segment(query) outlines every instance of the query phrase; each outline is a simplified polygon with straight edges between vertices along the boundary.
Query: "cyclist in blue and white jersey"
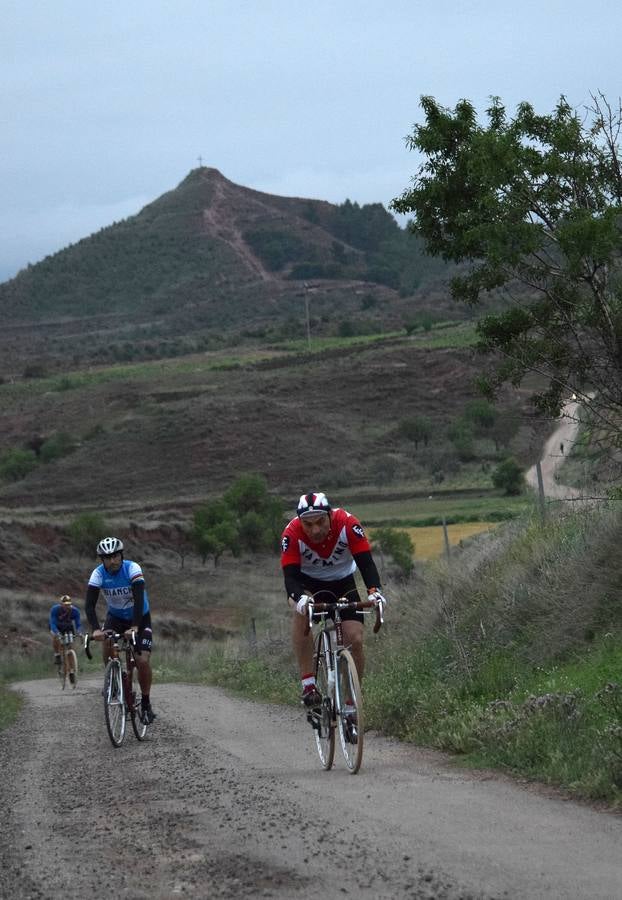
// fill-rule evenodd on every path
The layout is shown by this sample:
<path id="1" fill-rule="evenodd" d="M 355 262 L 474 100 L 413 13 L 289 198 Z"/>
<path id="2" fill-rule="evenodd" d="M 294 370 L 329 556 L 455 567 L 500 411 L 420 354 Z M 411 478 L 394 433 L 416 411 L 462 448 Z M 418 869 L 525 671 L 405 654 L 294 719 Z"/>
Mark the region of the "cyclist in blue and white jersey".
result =
<path id="1" fill-rule="evenodd" d="M 152 680 L 150 657 L 152 646 L 152 632 L 149 600 L 141 567 L 138 563 L 123 558 L 123 542 L 115 537 L 105 537 L 98 543 L 96 551 L 102 562 L 93 571 L 88 582 L 85 605 L 86 616 L 93 630 L 92 635 L 93 640 L 106 640 L 105 630 L 113 630 L 129 638 L 133 632 L 135 638 L 137 673 L 142 695 L 141 700 L 141 718 L 147 725 L 154 721 L 155 715 L 150 704 L 150 691 Z M 107 603 L 107 615 L 102 629 L 94 609 L 101 590 Z M 109 646 L 107 641 L 104 645 L 104 665 L 109 657 Z"/>
<path id="2" fill-rule="evenodd" d="M 57 668 L 60 668 L 61 662 L 61 656 L 60 635 L 70 631 L 74 634 L 81 634 L 81 622 L 80 613 L 78 607 L 73 604 L 70 595 L 63 595 L 51 608 L 49 618 L 49 627 L 52 638 L 52 644 L 54 652 L 54 661 Z M 75 676 L 73 672 L 70 675 L 70 679 L 73 683 Z"/>

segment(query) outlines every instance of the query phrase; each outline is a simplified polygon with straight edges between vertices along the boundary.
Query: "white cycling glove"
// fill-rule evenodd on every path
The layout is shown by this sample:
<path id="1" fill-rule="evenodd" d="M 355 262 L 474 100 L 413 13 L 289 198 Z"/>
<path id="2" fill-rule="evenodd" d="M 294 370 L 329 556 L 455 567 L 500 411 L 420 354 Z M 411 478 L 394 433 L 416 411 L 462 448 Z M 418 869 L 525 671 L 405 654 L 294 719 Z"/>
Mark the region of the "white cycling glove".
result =
<path id="1" fill-rule="evenodd" d="M 305 594 L 303 594 L 299 599 L 296 604 L 296 612 L 302 616 L 306 616 L 308 604 L 312 598 Z"/>
<path id="2" fill-rule="evenodd" d="M 375 589 L 368 594 L 368 600 L 372 601 L 377 606 L 382 603 L 384 607 L 387 605 L 387 600 L 379 590 Z"/>

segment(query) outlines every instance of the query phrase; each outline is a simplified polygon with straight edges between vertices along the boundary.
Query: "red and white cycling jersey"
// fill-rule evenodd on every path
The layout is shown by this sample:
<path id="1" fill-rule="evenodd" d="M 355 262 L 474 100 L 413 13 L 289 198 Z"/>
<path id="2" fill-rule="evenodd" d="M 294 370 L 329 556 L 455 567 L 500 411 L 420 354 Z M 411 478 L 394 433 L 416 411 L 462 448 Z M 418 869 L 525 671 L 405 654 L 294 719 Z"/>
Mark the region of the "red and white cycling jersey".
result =
<path id="1" fill-rule="evenodd" d="M 334 508 L 331 513 L 331 527 L 327 538 L 320 544 L 312 543 L 304 533 L 300 519 L 296 517 L 289 522 L 282 535 L 281 566 L 299 565 L 303 574 L 317 579 L 329 581 L 342 579 L 355 572 L 357 566 L 352 555 L 371 550 L 369 542 L 358 519 L 342 508 Z"/>

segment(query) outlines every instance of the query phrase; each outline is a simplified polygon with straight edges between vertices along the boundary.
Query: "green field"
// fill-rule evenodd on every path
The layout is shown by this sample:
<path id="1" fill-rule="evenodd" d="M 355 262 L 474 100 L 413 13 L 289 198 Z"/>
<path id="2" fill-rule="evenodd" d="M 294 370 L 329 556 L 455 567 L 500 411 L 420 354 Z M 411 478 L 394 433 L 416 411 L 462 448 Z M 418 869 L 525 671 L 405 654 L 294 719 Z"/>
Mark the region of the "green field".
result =
<path id="1" fill-rule="evenodd" d="M 440 524 L 445 520 L 446 524 L 465 522 L 494 522 L 514 518 L 534 508 L 535 498 L 531 493 L 513 497 L 505 496 L 499 492 L 465 492 L 439 492 L 424 496 L 415 496 L 392 499 L 359 500 L 352 504 L 352 510 L 367 526 L 390 525 L 398 525 L 418 527 Z"/>

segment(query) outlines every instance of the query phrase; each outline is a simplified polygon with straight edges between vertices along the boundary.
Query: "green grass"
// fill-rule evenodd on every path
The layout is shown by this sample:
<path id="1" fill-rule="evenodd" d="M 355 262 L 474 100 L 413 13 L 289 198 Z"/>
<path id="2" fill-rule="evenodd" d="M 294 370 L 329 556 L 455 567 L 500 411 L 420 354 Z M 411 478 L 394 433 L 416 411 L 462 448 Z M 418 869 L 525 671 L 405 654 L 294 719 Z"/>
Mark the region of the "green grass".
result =
<path id="1" fill-rule="evenodd" d="M 474 496 L 470 494 L 461 496 L 453 492 L 441 492 L 433 493 L 428 497 L 407 498 L 392 500 L 356 501 L 356 516 L 369 526 L 387 525 L 391 526 L 402 525 L 412 527 L 442 524 L 443 517 L 447 524 L 463 522 L 492 521 L 500 521 L 517 517 L 533 510 L 535 501 L 533 494 L 526 494 L 515 497 L 504 496 L 499 492 L 491 491 Z"/>
<path id="2" fill-rule="evenodd" d="M 475 325 L 471 323 L 462 323 L 448 327 L 440 325 L 435 327 L 431 331 L 416 335 L 416 342 L 429 349 L 457 349 L 473 347 L 477 343 L 478 337 L 475 330 Z"/>
<path id="3" fill-rule="evenodd" d="M 19 694 L 14 691 L 9 689 L 5 684 L 0 683 L 0 730 L 5 728 L 14 721 L 18 714 L 22 704 L 22 699 Z"/>
<path id="4" fill-rule="evenodd" d="M 413 341 L 429 349 L 457 349 L 471 347 L 476 343 L 477 337 L 473 323 L 459 323 L 449 321 L 435 323 L 429 331 L 418 331 L 407 337 L 404 330 L 383 332 L 345 337 L 336 336 L 328 337 L 311 337 L 310 348 L 307 339 L 286 340 L 272 346 L 284 351 L 299 353 L 309 351 L 313 353 L 359 345 L 363 346 L 379 342 L 400 340 L 405 341 Z"/>
<path id="5" fill-rule="evenodd" d="M 220 355 L 211 358 L 186 358 L 144 362 L 132 364 L 113 365 L 90 371 L 75 372 L 69 375 L 61 375 L 1 385 L 0 392 L 11 395 L 28 393 L 34 395 L 43 394 L 49 391 L 63 391 L 90 388 L 96 385 L 116 381 L 149 380 L 160 380 L 164 372 L 168 377 L 190 373 L 225 370 L 238 368 L 245 363 L 250 363 L 266 357 L 257 353 L 237 356 L 233 355 L 226 356 Z"/>

